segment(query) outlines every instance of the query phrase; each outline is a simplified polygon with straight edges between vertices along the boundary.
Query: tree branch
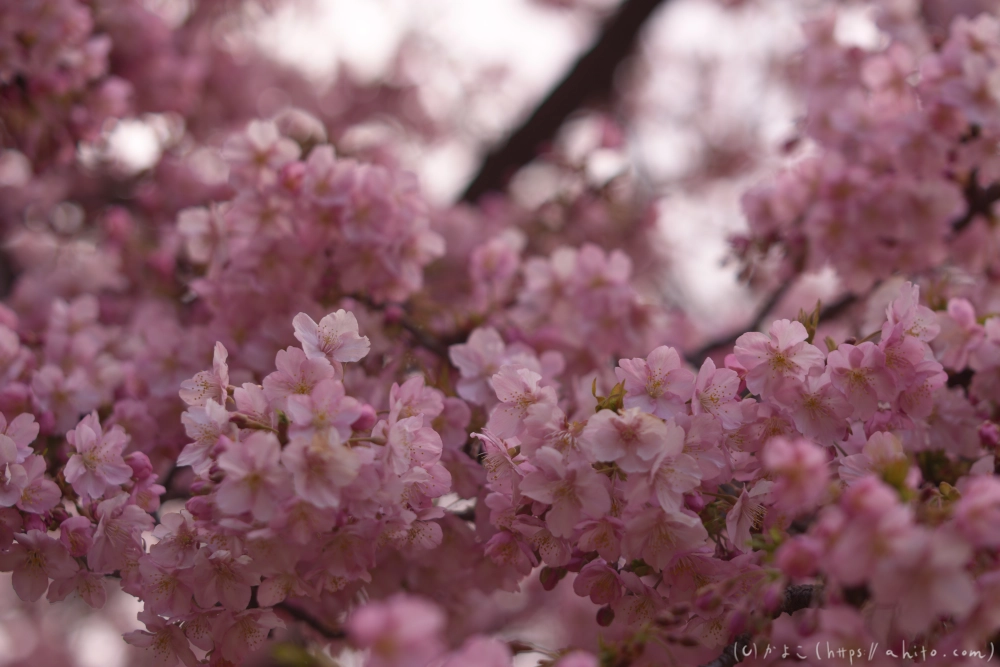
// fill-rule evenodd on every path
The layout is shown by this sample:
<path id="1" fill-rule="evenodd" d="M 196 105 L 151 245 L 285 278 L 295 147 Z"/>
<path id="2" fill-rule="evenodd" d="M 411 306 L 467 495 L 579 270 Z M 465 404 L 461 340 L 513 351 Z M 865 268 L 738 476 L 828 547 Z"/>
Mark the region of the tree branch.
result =
<path id="1" fill-rule="evenodd" d="M 964 190 L 964 195 L 968 205 L 966 213 L 952 223 L 952 232 L 957 234 L 964 230 L 978 215 L 989 216 L 993 205 L 1000 200 L 1000 183 L 996 183 L 983 187 L 978 184 L 977 176 L 974 172 Z"/>
<path id="2" fill-rule="evenodd" d="M 606 22 L 599 37 L 588 52 L 579 58 L 573 67 L 525 121 L 511 133 L 503 144 L 491 150 L 461 197 L 462 201 L 473 202 L 489 191 L 501 190 L 514 172 L 535 158 L 540 147 L 552 138 L 570 114 L 585 105 L 588 101 L 609 98 L 612 92 L 615 72 L 619 64 L 631 53 L 640 30 L 652 13 L 665 0 L 625 0 L 613 17 Z"/>
<path id="3" fill-rule="evenodd" d="M 301 609 L 286 602 L 281 602 L 274 606 L 274 609 L 284 612 L 296 620 L 305 624 L 327 639 L 334 640 L 346 639 L 346 633 L 341 629 L 331 629 L 308 613 Z"/>
<path id="4" fill-rule="evenodd" d="M 3 247 L 0 247 L 0 299 L 5 298 L 9 295 L 13 288 L 17 276 L 17 272 L 9 255 Z"/>
<path id="5" fill-rule="evenodd" d="M 786 281 L 762 304 L 752 322 L 749 326 L 729 336 L 711 341 L 688 356 L 688 361 L 698 370 L 713 349 L 723 347 L 729 347 L 735 344 L 740 335 L 747 331 L 757 331 L 763 326 L 767 317 L 790 290 L 792 281 Z"/>

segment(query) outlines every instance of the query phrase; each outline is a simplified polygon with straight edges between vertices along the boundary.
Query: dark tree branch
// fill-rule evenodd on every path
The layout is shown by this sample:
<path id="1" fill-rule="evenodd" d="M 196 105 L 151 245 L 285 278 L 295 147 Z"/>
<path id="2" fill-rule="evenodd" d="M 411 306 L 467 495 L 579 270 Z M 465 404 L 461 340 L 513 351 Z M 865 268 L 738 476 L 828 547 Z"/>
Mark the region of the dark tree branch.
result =
<path id="1" fill-rule="evenodd" d="M 963 191 L 967 206 L 966 212 L 951 223 L 952 234 L 957 235 L 967 227 L 977 216 L 992 216 L 992 208 L 1000 199 L 1000 183 L 995 183 L 985 186 L 979 184 L 976 173 L 973 173 Z M 698 369 L 712 350 L 734 345 L 736 340 L 743 332 L 734 335 L 714 340 L 687 356 L 688 361 Z M 747 331 L 756 331 L 764 324 L 764 320 L 770 312 L 785 295 L 790 287 L 792 282 L 784 282 L 761 307 L 752 324 L 748 327 Z M 820 319 L 832 319 L 842 314 L 859 300 L 857 295 L 847 294 L 821 310 Z"/>
<path id="2" fill-rule="evenodd" d="M 589 101 L 606 99 L 611 96 L 616 68 L 632 51 L 640 30 L 652 13 L 665 0 L 625 0 L 614 16 L 607 21 L 600 35 L 588 52 L 579 58 L 573 67 L 525 121 L 511 133 L 504 143 L 491 151 L 461 197 L 462 201 L 473 202 L 487 192 L 501 190 L 515 171 L 535 158 L 541 146 L 552 139 L 569 115 L 582 107 Z"/>
<path id="3" fill-rule="evenodd" d="M 449 361 L 449 346 L 464 341 L 464 336 L 446 340 L 440 339 L 421 325 L 412 321 L 405 314 L 401 317 L 395 318 L 390 322 L 396 324 L 409 333 L 418 345 L 430 351 L 444 360 Z M 344 295 L 358 302 L 370 309 L 384 312 L 387 304 L 378 304 L 364 294 L 351 293 Z"/>
<path id="4" fill-rule="evenodd" d="M 818 597 L 821 591 L 821 587 L 810 585 L 792 585 L 785 590 L 783 604 L 772 614 L 772 618 L 776 618 L 783 613 L 791 614 L 802 609 L 809 608 Z M 743 633 L 725 647 L 719 657 L 712 661 L 701 666 L 704 667 L 733 667 L 743 660 L 743 649 L 749 647 L 752 637 L 749 633 Z"/>
<path id="5" fill-rule="evenodd" d="M 985 187 L 980 186 L 974 172 L 964 190 L 965 199 L 968 205 L 966 213 L 960 218 L 952 223 L 952 230 L 956 235 L 963 230 L 978 216 L 990 216 L 992 207 L 996 202 L 1000 201 L 1000 183 L 994 183 Z"/>
<path id="6" fill-rule="evenodd" d="M 9 295 L 13 288 L 17 275 L 16 269 L 7 251 L 2 247 L 0 247 L 0 299 L 5 298 Z"/>
<path id="7" fill-rule="evenodd" d="M 712 351 L 718 348 L 732 346 L 745 331 L 757 331 L 763 326 L 767 317 L 784 297 L 792 285 L 792 281 L 786 281 L 766 300 L 758 310 L 753 322 L 746 328 L 732 335 L 711 341 L 688 356 L 688 360 L 697 370 Z"/>
<path id="8" fill-rule="evenodd" d="M 274 606 L 274 609 L 282 612 L 290 616 L 294 619 L 305 624 L 327 639 L 334 640 L 341 640 L 346 638 L 346 633 L 341 629 L 331 629 L 314 617 L 303 610 L 286 602 L 282 602 Z"/>

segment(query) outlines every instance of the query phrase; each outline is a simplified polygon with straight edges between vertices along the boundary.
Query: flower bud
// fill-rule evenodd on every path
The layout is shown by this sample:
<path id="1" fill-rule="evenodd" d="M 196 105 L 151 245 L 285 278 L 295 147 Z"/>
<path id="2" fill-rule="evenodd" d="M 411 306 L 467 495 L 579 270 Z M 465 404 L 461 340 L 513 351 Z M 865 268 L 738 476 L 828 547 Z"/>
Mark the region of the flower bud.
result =
<path id="1" fill-rule="evenodd" d="M 374 427 L 378 420 L 375 408 L 370 405 L 366 404 L 362 406 L 362 414 L 351 426 L 352 430 L 363 432 L 369 432 Z"/>
<path id="2" fill-rule="evenodd" d="M 539 575 L 539 579 L 542 586 L 545 591 L 549 591 L 553 590 L 561 579 L 565 574 L 565 570 L 561 568 L 553 568 L 546 566 L 541 569 Z"/>
<path id="3" fill-rule="evenodd" d="M 989 421 L 985 421 L 979 428 L 979 437 L 984 447 L 991 449 L 996 448 L 1000 441 L 1000 427 L 995 422 Z"/>
<path id="4" fill-rule="evenodd" d="M 141 481 L 146 479 L 153 473 L 153 467 L 147 455 L 141 452 L 133 452 L 125 457 L 125 461 L 127 465 L 133 469 L 133 478 L 137 481 Z"/>
<path id="5" fill-rule="evenodd" d="M 749 616 L 745 610 L 736 610 L 729 616 L 728 625 L 730 636 L 738 635 L 744 632 L 747 626 L 749 620 Z"/>
<path id="6" fill-rule="evenodd" d="M 306 165 L 298 161 L 293 161 L 283 166 L 279 175 L 279 181 L 281 186 L 286 190 L 293 193 L 298 193 L 301 189 L 301 187 L 306 170 Z"/>
<path id="7" fill-rule="evenodd" d="M 697 596 L 694 603 L 696 608 L 702 611 L 710 612 L 715 610 L 722 604 L 722 600 L 718 592 L 715 588 L 709 588 Z"/>
<path id="8" fill-rule="evenodd" d="M 684 494 L 685 506 L 689 509 L 696 513 L 700 513 L 705 508 L 706 504 L 702 495 L 696 491 L 692 493 Z"/>
<path id="9" fill-rule="evenodd" d="M 202 520 L 211 520 L 213 512 L 213 505 L 209 498 L 205 496 L 197 496 L 191 498 L 186 502 L 185 507 L 192 515 L 195 519 Z"/>
<path id="10" fill-rule="evenodd" d="M 607 627 L 611 625 L 615 617 L 615 613 L 610 606 L 604 606 L 599 609 L 596 616 L 597 623 L 602 627 Z"/>
<path id="11" fill-rule="evenodd" d="M 37 514 L 28 514 L 24 520 L 24 532 L 27 532 L 31 530 L 37 530 L 43 532 L 43 533 L 48 531 L 42 516 Z"/>
<path id="12" fill-rule="evenodd" d="M 769 613 L 772 614 L 778 611 L 784 601 L 784 588 L 781 582 L 775 582 L 764 589 L 763 596 L 764 609 Z M 738 634 L 742 631 L 737 631 L 732 634 Z"/>

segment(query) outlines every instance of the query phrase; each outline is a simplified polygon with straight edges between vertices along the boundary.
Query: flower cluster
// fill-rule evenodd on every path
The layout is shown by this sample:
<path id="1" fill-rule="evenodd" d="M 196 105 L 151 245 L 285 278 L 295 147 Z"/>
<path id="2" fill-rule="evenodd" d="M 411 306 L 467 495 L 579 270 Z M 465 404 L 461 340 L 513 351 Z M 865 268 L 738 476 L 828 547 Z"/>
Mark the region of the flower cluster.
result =
<path id="1" fill-rule="evenodd" d="M 744 205 L 751 227 L 751 246 L 761 253 L 777 244 L 786 250 L 788 262 L 814 271 L 831 264 L 850 291 L 861 294 L 896 271 L 912 274 L 934 268 L 949 259 L 975 273 L 995 264 L 997 237 L 989 218 L 993 195 L 987 191 L 1000 175 L 995 151 L 999 99 L 988 81 L 1000 53 L 1000 22 L 985 13 L 974 19 L 956 18 L 948 39 L 939 50 L 922 55 L 900 40 L 884 50 L 865 52 L 836 42 L 834 15 L 814 22 L 807 28 L 810 45 L 804 54 L 803 82 L 808 109 L 807 136 L 819 145 L 818 152 L 745 196 Z"/>
<path id="2" fill-rule="evenodd" d="M 298 107 L 262 114 L 280 70 L 220 46 L 240 3 L 48 0 L 0 6 L 0 279 L 12 274 L 0 311 L 0 565 L 4 621 L 44 624 L 47 606 L 22 614 L 26 605 L 78 598 L 97 611 L 124 593 L 142 604 L 135 623 L 122 629 L 134 665 L 232 667 L 272 655 L 307 664 L 311 651 L 357 651 L 370 667 L 511 667 L 517 653 L 538 649 L 545 667 L 596 667 L 710 663 L 750 640 L 790 645 L 924 645 L 943 651 L 980 648 L 1000 631 L 1000 462 L 1000 330 L 996 219 L 1000 20 L 959 16 L 939 35 L 909 3 L 877 2 L 887 42 L 874 51 L 841 45 L 833 14 L 810 23 L 800 68 L 812 153 L 744 198 L 751 234 L 740 246 L 778 281 L 831 266 L 856 308 L 821 308 L 789 319 L 767 313 L 711 356 L 696 351 L 669 303 L 645 289 L 662 276 L 646 241 L 651 209 L 623 178 L 594 187 L 566 151 L 566 179 L 535 209 L 508 194 L 435 211 L 387 147 L 359 148 L 350 130 L 386 108 L 427 136 L 436 133 L 401 84 L 383 105 L 346 77 L 320 101 L 294 76 L 281 88 Z M 127 175 L 108 163 L 102 142 L 131 108 L 158 130 L 163 154 L 153 167 Z M 25 661 L 60 662 L 36 641 Z"/>

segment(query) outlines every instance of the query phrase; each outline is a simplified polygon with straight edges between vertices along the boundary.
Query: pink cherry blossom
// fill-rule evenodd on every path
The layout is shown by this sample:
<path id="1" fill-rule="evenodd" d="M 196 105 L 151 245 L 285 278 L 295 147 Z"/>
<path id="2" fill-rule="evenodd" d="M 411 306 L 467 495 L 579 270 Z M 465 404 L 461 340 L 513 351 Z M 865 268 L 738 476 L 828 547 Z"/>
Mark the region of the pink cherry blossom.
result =
<path id="1" fill-rule="evenodd" d="M 287 475 L 278 464 L 281 456 L 281 447 L 273 433 L 255 432 L 242 442 L 233 443 L 219 456 L 218 466 L 226 474 L 215 496 L 215 501 L 221 510 L 229 514 L 239 514 L 250 511 L 256 520 L 266 521 L 272 517 L 277 503 L 284 493 L 282 486 Z"/>
<path id="2" fill-rule="evenodd" d="M 69 517 L 60 524 L 60 541 L 69 551 L 70 555 L 76 558 L 86 556 L 93 544 L 94 525 L 86 516 Z"/>
<path id="3" fill-rule="evenodd" d="M 458 369 L 461 375 L 456 387 L 459 396 L 468 401 L 481 405 L 487 404 L 493 396 L 491 379 L 499 370 L 503 362 L 505 347 L 503 339 L 497 331 L 490 327 L 476 328 L 470 335 L 466 343 L 450 346 L 449 351 L 449 358 Z"/>
<path id="4" fill-rule="evenodd" d="M 798 321 L 778 320 L 773 323 L 767 336 L 757 333 L 745 333 L 736 340 L 735 357 L 747 370 L 746 381 L 748 389 L 755 394 L 767 397 L 772 396 L 785 379 L 792 378 L 803 381 L 813 368 L 823 365 L 825 355 L 818 348 L 807 342 L 808 334 L 804 326 Z"/>
<path id="5" fill-rule="evenodd" d="M 955 298 L 948 301 L 947 312 L 939 315 L 940 334 L 934 339 L 934 347 L 940 351 L 938 357 L 944 367 L 958 371 L 962 370 L 968 365 L 970 356 L 985 340 L 985 328 L 977 321 L 975 310 L 971 303 L 965 299 Z"/>
<path id="6" fill-rule="evenodd" d="M 39 431 L 39 426 L 32 414 L 19 414 L 8 423 L 5 417 L 0 412 L 0 444 L 0 451 L 5 451 L 12 441 L 17 453 L 11 462 L 22 463 L 33 451 L 30 445 L 37 438 Z M 6 458 L 10 454 L 4 454 Z"/>
<path id="7" fill-rule="evenodd" d="M 287 397 L 286 410 L 292 425 L 291 430 L 305 434 L 333 430 L 343 439 L 350 438 L 352 426 L 362 415 L 362 406 L 356 399 L 346 396 L 343 384 L 335 380 L 323 380 L 317 384 L 309 395 L 294 395 Z"/>
<path id="8" fill-rule="evenodd" d="M 938 320 L 933 311 L 919 303 L 919 287 L 907 281 L 900 287 L 899 296 L 890 303 L 886 310 L 887 321 L 883 331 L 883 337 L 898 324 L 906 335 L 911 336 L 923 342 L 932 341 L 940 331 Z"/>
<path id="9" fill-rule="evenodd" d="M 663 421 L 635 407 L 618 414 L 610 410 L 602 410 L 590 418 L 580 438 L 580 446 L 598 461 L 614 462 L 626 473 L 646 472 L 651 469 L 653 460 L 663 452 L 672 455 L 680 454 L 683 442 L 670 438 L 671 433 Z"/>
<path id="10" fill-rule="evenodd" d="M 842 344 L 829 354 L 828 362 L 832 384 L 845 395 L 854 408 L 853 417 L 863 420 L 870 419 L 877 409 L 879 401 L 890 401 L 895 397 L 896 385 L 887 367 L 884 353 L 872 342 L 864 342 L 857 346 Z"/>
<path id="11" fill-rule="evenodd" d="M 766 495 L 772 489 L 773 483 L 766 480 L 760 480 L 749 492 L 747 487 L 743 488 L 738 499 L 726 516 L 726 527 L 729 540 L 736 549 L 742 552 L 750 551 L 752 542 L 751 529 L 760 528 L 767 511 L 758 497 Z"/>
<path id="12" fill-rule="evenodd" d="M 183 382 L 179 393 L 182 400 L 189 405 L 204 405 L 209 398 L 224 406 L 228 397 L 229 377 L 229 371 L 226 361 L 229 355 L 222 343 L 216 342 L 213 359 L 213 369 L 209 371 L 201 371 L 192 378 Z"/>
<path id="13" fill-rule="evenodd" d="M 664 511 L 679 511 L 684 503 L 683 494 L 690 492 L 699 486 L 702 476 L 701 466 L 693 456 L 683 452 L 686 435 L 683 429 L 672 420 L 666 422 L 666 436 L 664 446 L 655 457 L 647 474 L 642 476 L 634 475 L 629 480 L 633 490 L 627 495 L 632 501 L 652 496 Z"/>
<path id="14" fill-rule="evenodd" d="M 1000 544 L 1000 534 L 998 530 L 1000 515 L 1000 484 L 993 476 L 977 476 L 968 478 L 966 485 L 962 487 L 962 494 L 955 506 L 953 518 L 956 528 L 974 547 L 997 548 Z"/>
<path id="15" fill-rule="evenodd" d="M 341 441 L 339 434 L 335 430 L 294 437 L 281 453 L 281 461 L 292 476 L 296 494 L 304 500 L 318 507 L 335 508 L 340 505 L 340 490 L 355 479 L 361 464 L 357 455 Z"/>
<path id="16" fill-rule="evenodd" d="M 858 585 L 875 574 L 875 569 L 883 557 L 898 550 L 914 527 L 912 510 L 907 506 L 899 504 L 897 493 L 874 476 L 866 476 L 844 491 L 840 505 L 826 508 L 817 527 L 817 534 L 827 539 L 822 564 L 831 575 L 848 586 Z"/>
<path id="17" fill-rule="evenodd" d="M 573 587 L 577 595 L 589 597 L 593 603 L 600 605 L 609 604 L 620 598 L 623 593 L 623 586 L 619 577 L 618 572 L 601 559 L 596 559 L 583 567 L 573 582 Z"/>
<path id="18" fill-rule="evenodd" d="M 939 616 L 951 616 L 960 620 L 974 608 L 977 598 L 973 581 L 964 568 L 971 555 L 968 546 L 943 532 L 936 534 L 926 528 L 914 529 L 899 541 L 898 549 L 880 563 L 871 582 L 874 598 L 881 604 L 895 604 L 897 612 L 895 621 L 901 631 L 908 633 L 921 633 Z"/>
<path id="19" fill-rule="evenodd" d="M 87 554 L 87 565 L 92 571 L 106 573 L 124 569 L 130 560 L 137 560 L 139 555 L 143 553 L 142 533 L 153 528 L 153 518 L 137 506 L 129 503 L 129 494 L 123 493 L 115 497 L 102 501 L 97 507 L 98 524 L 93 536 L 93 543 Z"/>
<path id="20" fill-rule="evenodd" d="M 38 530 L 30 530 L 26 533 L 19 533 L 14 536 L 15 542 L 6 552 L 0 552 L 0 571 L 13 571 L 12 583 L 15 592 L 19 598 L 27 602 L 35 602 L 45 593 L 51 579 L 61 579 L 70 577 L 80 568 L 62 544 Z"/>
<path id="21" fill-rule="evenodd" d="M 136 630 L 125 634 L 124 638 L 127 643 L 142 649 L 150 663 L 159 667 L 175 666 L 178 660 L 188 667 L 194 667 L 198 662 L 179 623 L 168 621 L 149 611 L 144 610 L 138 614 L 138 618 L 144 625 L 147 630 Z"/>
<path id="22" fill-rule="evenodd" d="M 271 630 L 275 628 L 283 628 L 284 624 L 272 611 L 263 609 L 249 609 L 234 615 L 232 626 L 226 631 L 222 638 L 221 649 L 223 656 L 237 665 L 245 659 L 247 655 L 260 649 L 264 644 Z"/>
<path id="23" fill-rule="evenodd" d="M 793 513 L 805 512 L 819 502 L 826 492 L 826 487 L 830 474 L 828 457 L 822 448 L 805 439 L 790 439 L 779 437 L 769 441 L 762 451 L 762 465 L 774 479 L 775 484 L 771 491 L 775 506 Z"/>
<path id="24" fill-rule="evenodd" d="M 20 495 L 16 503 L 19 509 L 36 514 L 41 514 L 55 507 L 59 502 L 62 496 L 61 491 L 55 483 L 45 475 L 47 467 L 44 459 L 40 456 L 31 455 L 23 463 L 25 478 Z"/>
<path id="25" fill-rule="evenodd" d="M 373 667 L 422 667 L 445 651 L 441 636 L 445 623 L 445 617 L 438 607 L 420 598 L 403 594 L 397 594 L 383 601 L 373 601 L 355 611 L 348 620 L 347 627 L 351 640 L 356 646 L 371 650 L 367 664 Z"/>
<path id="26" fill-rule="evenodd" d="M 193 440 L 186 445 L 179 455 L 177 461 L 177 466 L 191 466 L 198 475 L 207 471 L 211 464 L 210 453 L 224 435 L 232 435 L 233 429 L 229 422 L 229 415 L 224 406 L 209 398 L 203 406 L 191 406 L 181 417 L 187 436 Z"/>
<path id="27" fill-rule="evenodd" d="M 701 548 L 709 538 L 707 532 L 699 517 L 685 512 L 665 512 L 658 508 L 647 508 L 627 522 L 623 548 L 627 557 L 643 559 L 647 563 L 661 570 L 667 567 L 676 555 Z"/>
<path id="28" fill-rule="evenodd" d="M 906 462 L 907 458 L 904 452 L 902 443 L 894 434 L 883 432 L 875 432 L 870 436 L 861 453 L 845 457 L 840 460 L 839 476 L 847 485 L 851 485 L 863 476 L 871 474 L 879 476 L 888 469 L 890 465 L 900 462 Z"/>
<path id="29" fill-rule="evenodd" d="M 638 407 L 645 411 L 667 420 L 685 409 L 685 404 L 691 397 L 694 387 L 694 375 L 688 370 L 681 367 L 680 357 L 674 348 L 660 346 L 652 351 L 646 359 L 621 360 L 615 371 L 616 377 L 625 383 L 626 394 L 624 404 L 626 408 Z"/>
<path id="30" fill-rule="evenodd" d="M 359 335 L 357 319 L 354 314 L 341 309 L 322 318 L 318 324 L 305 313 L 300 313 L 294 318 L 295 336 L 302 344 L 303 349 L 309 358 L 325 358 L 337 362 L 356 362 L 365 357 L 371 348 L 368 337 Z"/>
<path id="31" fill-rule="evenodd" d="M 275 364 L 278 369 L 263 379 L 263 390 L 265 395 L 272 403 L 276 409 L 284 409 L 287 397 L 294 395 L 309 395 L 320 382 L 331 379 L 338 379 L 337 371 L 323 355 L 316 358 L 310 358 L 299 348 L 291 347 L 277 352 Z"/>
<path id="32" fill-rule="evenodd" d="M 806 437 L 821 443 L 837 442 L 843 439 L 848 427 L 848 418 L 853 414 L 854 409 L 844 396 L 831 382 L 828 374 L 810 374 L 802 381 L 787 381 L 778 392 L 775 399 L 788 408 L 797 429 Z"/>
<path id="33" fill-rule="evenodd" d="M 154 562 L 165 567 L 171 567 L 190 568 L 193 564 L 199 543 L 197 530 L 192 520 L 191 514 L 184 509 L 179 512 L 169 513 L 162 516 L 159 523 L 153 530 L 153 536 L 157 538 L 157 542 L 150 548 L 150 556 Z"/>
<path id="34" fill-rule="evenodd" d="M 251 588 L 260 584 L 260 576 L 250 569 L 251 560 L 247 555 L 236 556 L 229 551 L 222 549 L 210 553 L 206 547 L 197 552 L 193 572 L 193 589 L 196 601 L 201 608 L 210 608 L 219 602 L 229 611 L 238 612 L 247 608 L 251 598 Z"/>
<path id="35" fill-rule="evenodd" d="M 555 391 L 550 387 L 540 386 L 541 375 L 526 368 L 508 364 L 501 367 L 500 371 L 491 378 L 500 404 L 493 409 L 487 427 L 500 438 L 515 436 L 523 430 L 524 420 L 531 406 L 541 403 L 556 403 Z"/>
<path id="36" fill-rule="evenodd" d="M 546 524 L 556 537 L 570 537 L 576 525 L 583 516 L 597 518 L 610 510 L 611 501 L 604 483 L 605 479 L 598 475 L 589 464 L 583 461 L 566 462 L 558 451 L 546 447 L 537 452 L 533 461 L 538 468 L 524 477 L 520 484 L 520 491 L 529 498 L 552 505 L 546 516 Z"/>
<path id="37" fill-rule="evenodd" d="M 512 658 L 511 650 L 506 643 L 494 638 L 476 636 L 467 640 L 459 650 L 451 654 L 441 667 L 467 667 L 471 665 L 478 667 L 510 667 Z"/>
<path id="38" fill-rule="evenodd" d="M 375 437 L 385 436 L 386 442 L 384 450 L 389 469 L 396 474 L 403 474 L 413 465 L 428 465 L 436 463 L 440 459 L 443 449 L 440 435 L 431 428 L 424 426 L 424 417 L 420 415 L 397 421 L 390 426 L 383 422 L 372 431 Z"/>
<path id="39" fill-rule="evenodd" d="M 401 385 L 395 384 L 390 388 L 389 401 L 389 421 L 415 416 L 419 414 L 425 415 L 428 420 L 436 418 L 444 408 L 443 397 L 440 391 L 426 386 L 423 376 L 414 376 Z"/>
<path id="40" fill-rule="evenodd" d="M 691 410 L 694 415 L 705 413 L 718 417 L 724 428 L 737 428 L 742 420 L 742 412 L 738 403 L 734 401 L 741 381 L 736 372 L 728 368 L 717 369 L 714 362 L 711 358 L 706 358 L 697 376 L 691 406 Z"/>
<path id="41" fill-rule="evenodd" d="M 95 412 L 84 418 L 74 430 L 67 433 L 67 439 L 76 452 L 67 462 L 65 475 L 66 479 L 80 495 L 92 498 L 101 498 L 109 486 L 121 485 L 132 477 L 132 469 L 127 465 L 122 457 L 122 452 L 127 442 L 127 436 L 121 426 L 115 425 L 105 434 Z"/>

